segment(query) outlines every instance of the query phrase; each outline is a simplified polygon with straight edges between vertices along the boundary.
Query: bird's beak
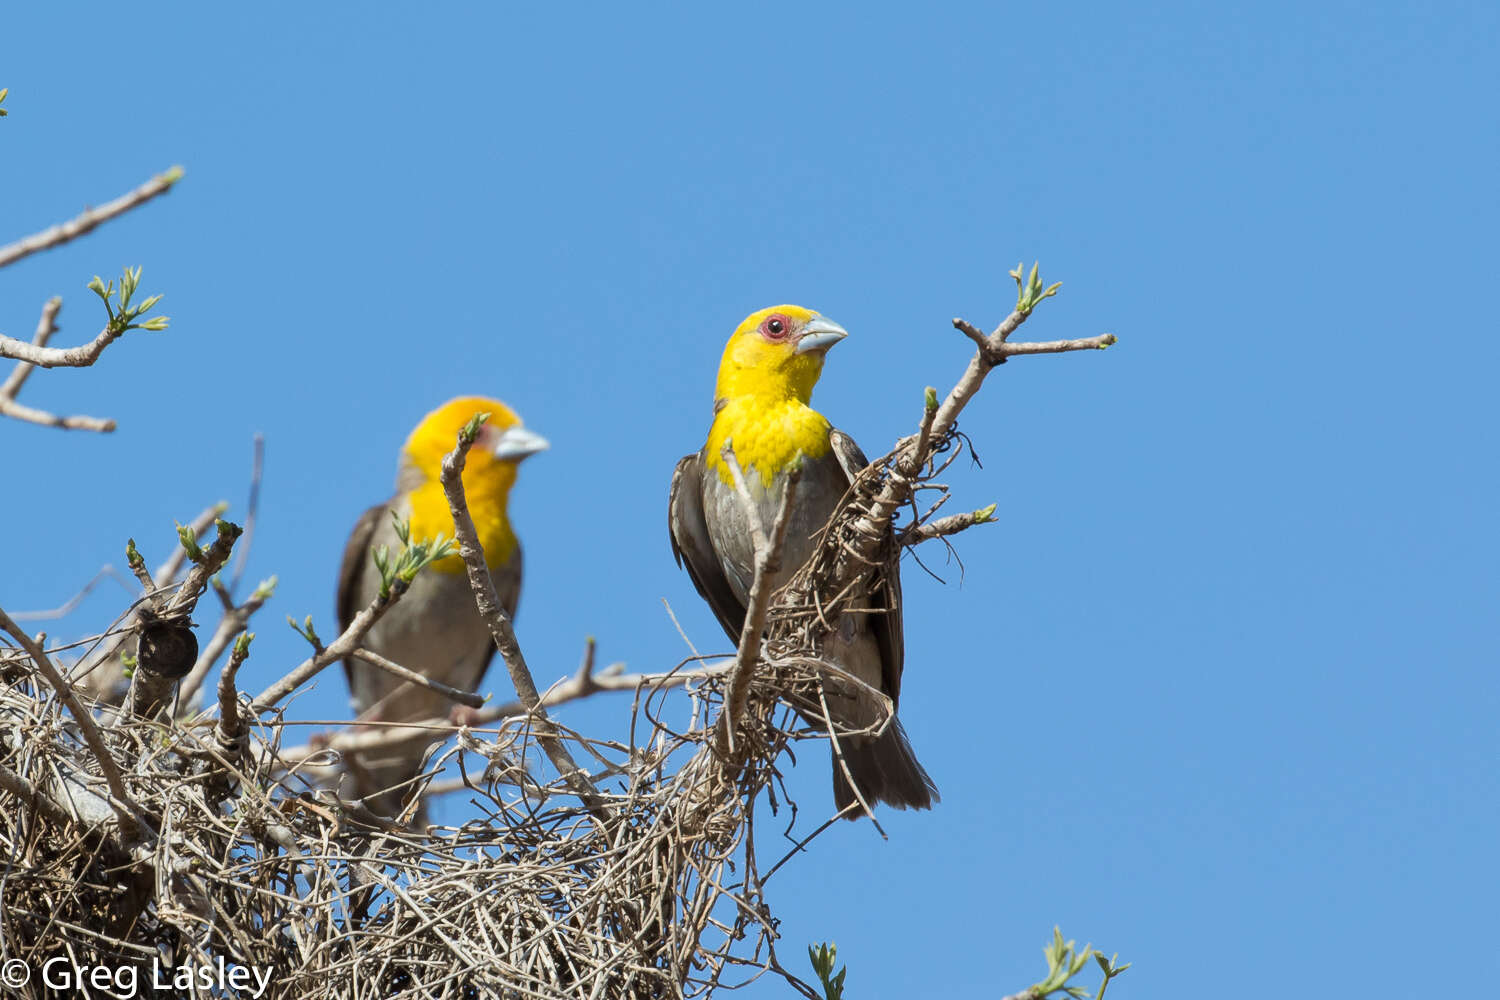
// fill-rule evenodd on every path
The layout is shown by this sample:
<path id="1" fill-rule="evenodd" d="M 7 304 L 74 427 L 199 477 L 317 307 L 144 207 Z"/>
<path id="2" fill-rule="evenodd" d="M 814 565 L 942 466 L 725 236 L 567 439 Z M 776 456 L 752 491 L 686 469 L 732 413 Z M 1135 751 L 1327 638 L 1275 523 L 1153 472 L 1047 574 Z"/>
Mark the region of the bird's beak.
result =
<path id="1" fill-rule="evenodd" d="M 806 324 L 795 348 L 795 354 L 823 353 L 848 335 L 847 331 L 837 323 L 817 315 Z"/>
<path id="2" fill-rule="evenodd" d="M 492 453 L 496 459 L 518 461 L 528 456 L 547 449 L 550 445 L 548 441 L 540 435 L 516 424 L 504 430 L 497 438 L 492 449 Z"/>

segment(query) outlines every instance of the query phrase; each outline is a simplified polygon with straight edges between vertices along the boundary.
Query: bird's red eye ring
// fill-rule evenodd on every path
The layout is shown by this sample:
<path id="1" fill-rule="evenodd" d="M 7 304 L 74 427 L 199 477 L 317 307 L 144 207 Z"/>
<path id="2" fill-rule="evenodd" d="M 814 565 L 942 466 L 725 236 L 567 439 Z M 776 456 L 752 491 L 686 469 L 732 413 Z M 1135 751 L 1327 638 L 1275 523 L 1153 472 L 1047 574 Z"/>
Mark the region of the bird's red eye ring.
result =
<path id="1" fill-rule="evenodd" d="M 768 338 L 778 340 L 785 338 L 788 333 L 790 325 L 785 317 L 780 314 L 772 314 L 763 321 L 760 328 L 762 333 Z"/>

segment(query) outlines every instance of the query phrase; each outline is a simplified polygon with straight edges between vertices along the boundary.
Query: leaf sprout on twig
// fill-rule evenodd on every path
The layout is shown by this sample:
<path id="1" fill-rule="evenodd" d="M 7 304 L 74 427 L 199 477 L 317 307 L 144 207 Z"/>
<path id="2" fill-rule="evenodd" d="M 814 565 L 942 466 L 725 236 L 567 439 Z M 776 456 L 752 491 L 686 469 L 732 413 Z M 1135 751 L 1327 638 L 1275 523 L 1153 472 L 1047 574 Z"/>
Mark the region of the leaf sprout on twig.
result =
<path id="1" fill-rule="evenodd" d="M 1048 965 L 1048 976 L 1019 995 L 1026 1000 L 1042 1000 L 1059 991 L 1076 1000 L 1088 1000 L 1090 995 L 1086 989 L 1068 984 L 1087 964 L 1091 957 L 1098 963 L 1105 977 L 1094 1000 L 1101 1000 L 1110 981 L 1130 967 L 1130 963 L 1116 965 L 1117 954 L 1108 959 L 1088 944 L 1078 951 L 1073 940 L 1064 941 L 1059 928 L 1054 927 L 1053 939 L 1043 948 Z"/>
<path id="2" fill-rule="evenodd" d="M 837 952 L 836 944 L 830 942 L 808 947 L 810 961 L 822 985 L 825 1000 L 842 1000 L 845 976 L 847 972 L 847 965 L 834 974 Z"/>
<path id="3" fill-rule="evenodd" d="M 322 650 L 324 645 L 313 627 L 312 615 L 307 615 L 303 624 L 299 625 L 293 617 L 288 614 L 287 621 L 291 628 L 318 650 Z"/>
<path id="4" fill-rule="evenodd" d="M 117 336 L 131 329 L 144 329 L 152 331 L 165 330 L 169 324 L 169 317 L 158 316 L 136 323 L 164 297 L 160 294 L 149 296 L 139 303 L 134 302 L 140 279 L 141 267 L 125 268 L 117 293 L 114 281 L 106 283 L 96 274 L 87 287 L 98 295 L 103 303 L 109 318 L 107 329 Z"/>
<path id="5" fill-rule="evenodd" d="M 425 538 L 414 543 L 410 540 L 410 523 L 392 512 L 394 530 L 403 547 L 393 560 L 388 546 L 380 545 L 373 548 L 372 557 L 381 578 L 380 597 L 386 599 L 397 580 L 408 585 L 422 569 L 457 552 L 454 540 L 441 535 L 435 538 Z"/>
<path id="6" fill-rule="evenodd" d="M 1008 273 L 1016 281 L 1018 292 L 1016 311 L 1026 317 L 1043 299 L 1055 295 L 1062 282 L 1057 282 L 1044 288 L 1038 274 L 1039 262 L 1035 262 L 1028 276 L 1024 276 L 1024 268 L 1022 263 L 1018 263 L 1017 267 Z"/>

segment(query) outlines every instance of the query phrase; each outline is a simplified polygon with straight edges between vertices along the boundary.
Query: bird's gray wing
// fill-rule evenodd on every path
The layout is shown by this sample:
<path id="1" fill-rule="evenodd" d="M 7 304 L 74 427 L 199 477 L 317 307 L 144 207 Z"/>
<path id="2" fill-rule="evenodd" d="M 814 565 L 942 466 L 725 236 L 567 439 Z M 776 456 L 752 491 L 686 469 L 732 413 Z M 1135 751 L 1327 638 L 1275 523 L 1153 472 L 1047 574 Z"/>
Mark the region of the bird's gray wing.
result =
<path id="1" fill-rule="evenodd" d="M 889 533 L 882 544 L 884 559 L 879 581 L 869 594 L 869 607 L 886 609 L 884 614 L 871 616 L 870 625 L 881 654 L 883 688 L 895 704 L 899 701 L 900 684 L 904 665 L 904 639 L 902 599 L 900 580 L 900 550 Z M 830 430 L 830 445 L 851 485 L 869 463 L 862 451 L 850 436 L 835 428 Z"/>
<path id="2" fill-rule="evenodd" d="M 677 464 L 672 480 L 669 501 L 669 534 L 673 553 L 679 566 L 685 566 L 698 592 L 709 605 L 729 637 L 738 643 L 746 609 L 731 587 L 714 549 L 703 507 L 703 463 L 699 452 L 683 457 Z"/>
<path id="3" fill-rule="evenodd" d="M 346 629 L 363 607 L 360 595 L 364 573 L 373 572 L 369 551 L 374 534 L 387 514 L 388 505 L 383 503 L 373 506 L 364 512 L 356 523 L 345 546 L 340 567 L 336 603 L 340 634 Z M 351 660 L 347 657 L 342 664 L 352 689 Z"/>

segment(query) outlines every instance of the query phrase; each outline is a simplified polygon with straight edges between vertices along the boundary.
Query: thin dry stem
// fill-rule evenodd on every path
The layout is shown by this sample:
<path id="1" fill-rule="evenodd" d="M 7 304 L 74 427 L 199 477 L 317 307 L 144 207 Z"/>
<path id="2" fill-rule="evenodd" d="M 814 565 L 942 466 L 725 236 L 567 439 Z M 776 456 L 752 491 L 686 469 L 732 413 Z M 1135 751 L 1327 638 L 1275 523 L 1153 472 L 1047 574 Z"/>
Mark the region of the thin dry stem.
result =
<path id="1" fill-rule="evenodd" d="M 580 769 L 557 733 L 544 708 L 509 618 L 500 603 L 466 501 L 462 477 L 468 451 L 475 439 L 461 432 L 455 447 L 443 460 L 440 478 L 454 520 L 456 541 L 467 572 L 478 610 L 489 629 L 521 702 L 534 717 L 538 731 L 538 741 L 555 767 L 599 821 L 610 820 L 610 812 L 587 774 Z"/>
<path id="2" fill-rule="evenodd" d="M 5 267 L 29 255 L 58 246 L 88 233 L 102 223 L 125 213 L 168 191 L 181 178 L 182 170 L 174 167 L 115 200 L 88 210 L 68 222 L 52 226 L 43 231 L 0 248 L 0 269 Z M 5 356 L 1 347 L 0 356 Z"/>
<path id="3" fill-rule="evenodd" d="M 334 640 L 261 692 L 252 702 L 252 711 L 258 713 L 268 711 L 331 664 L 340 661 L 354 652 L 372 627 L 406 591 L 409 583 L 396 579 L 385 597 L 379 596 L 357 614 L 348 627 Z"/>
<path id="4" fill-rule="evenodd" d="M 0 384 L 0 415 L 40 425 L 63 429 L 77 429 L 108 433 L 116 429 L 116 422 L 111 419 L 80 415 L 60 416 L 19 403 L 15 397 L 37 366 L 29 361 L 22 360 L 17 362 L 3 384 Z M 44 304 L 39 322 L 30 347 L 39 350 L 44 349 L 56 329 L 56 317 L 63 303 L 59 297 L 53 297 Z"/>
<path id="5" fill-rule="evenodd" d="M 996 522 L 993 506 L 989 508 L 951 515 L 925 523 L 914 525 L 898 535 L 898 543 L 903 546 L 912 546 L 932 539 L 953 535 L 976 525 Z"/>
<path id="6" fill-rule="evenodd" d="M 270 593 L 256 590 L 243 604 L 227 608 L 209 641 L 203 648 L 191 671 L 180 684 L 178 698 L 180 704 L 189 705 L 223 652 L 229 645 L 248 625 L 252 616 L 259 610 L 270 597 Z"/>
<path id="7" fill-rule="evenodd" d="M 724 734 L 730 749 L 734 748 L 736 731 L 743 723 L 751 676 L 760 654 L 761 640 L 771 602 L 771 584 L 781 568 L 781 554 L 801 472 L 800 468 L 793 468 L 785 475 L 782 495 L 769 537 L 765 531 L 731 442 L 726 442 L 722 454 L 729 469 L 746 518 L 751 528 L 754 557 L 754 574 L 746 605 L 746 612 L 737 649 L 735 665 L 730 677 Z"/>
<path id="8" fill-rule="evenodd" d="M 484 698 L 476 693 L 456 688 L 419 673 L 364 648 L 357 648 L 351 654 L 354 658 L 362 660 L 408 683 L 434 691 L 453 701 L 477 709 L 483 706 Z"/>

